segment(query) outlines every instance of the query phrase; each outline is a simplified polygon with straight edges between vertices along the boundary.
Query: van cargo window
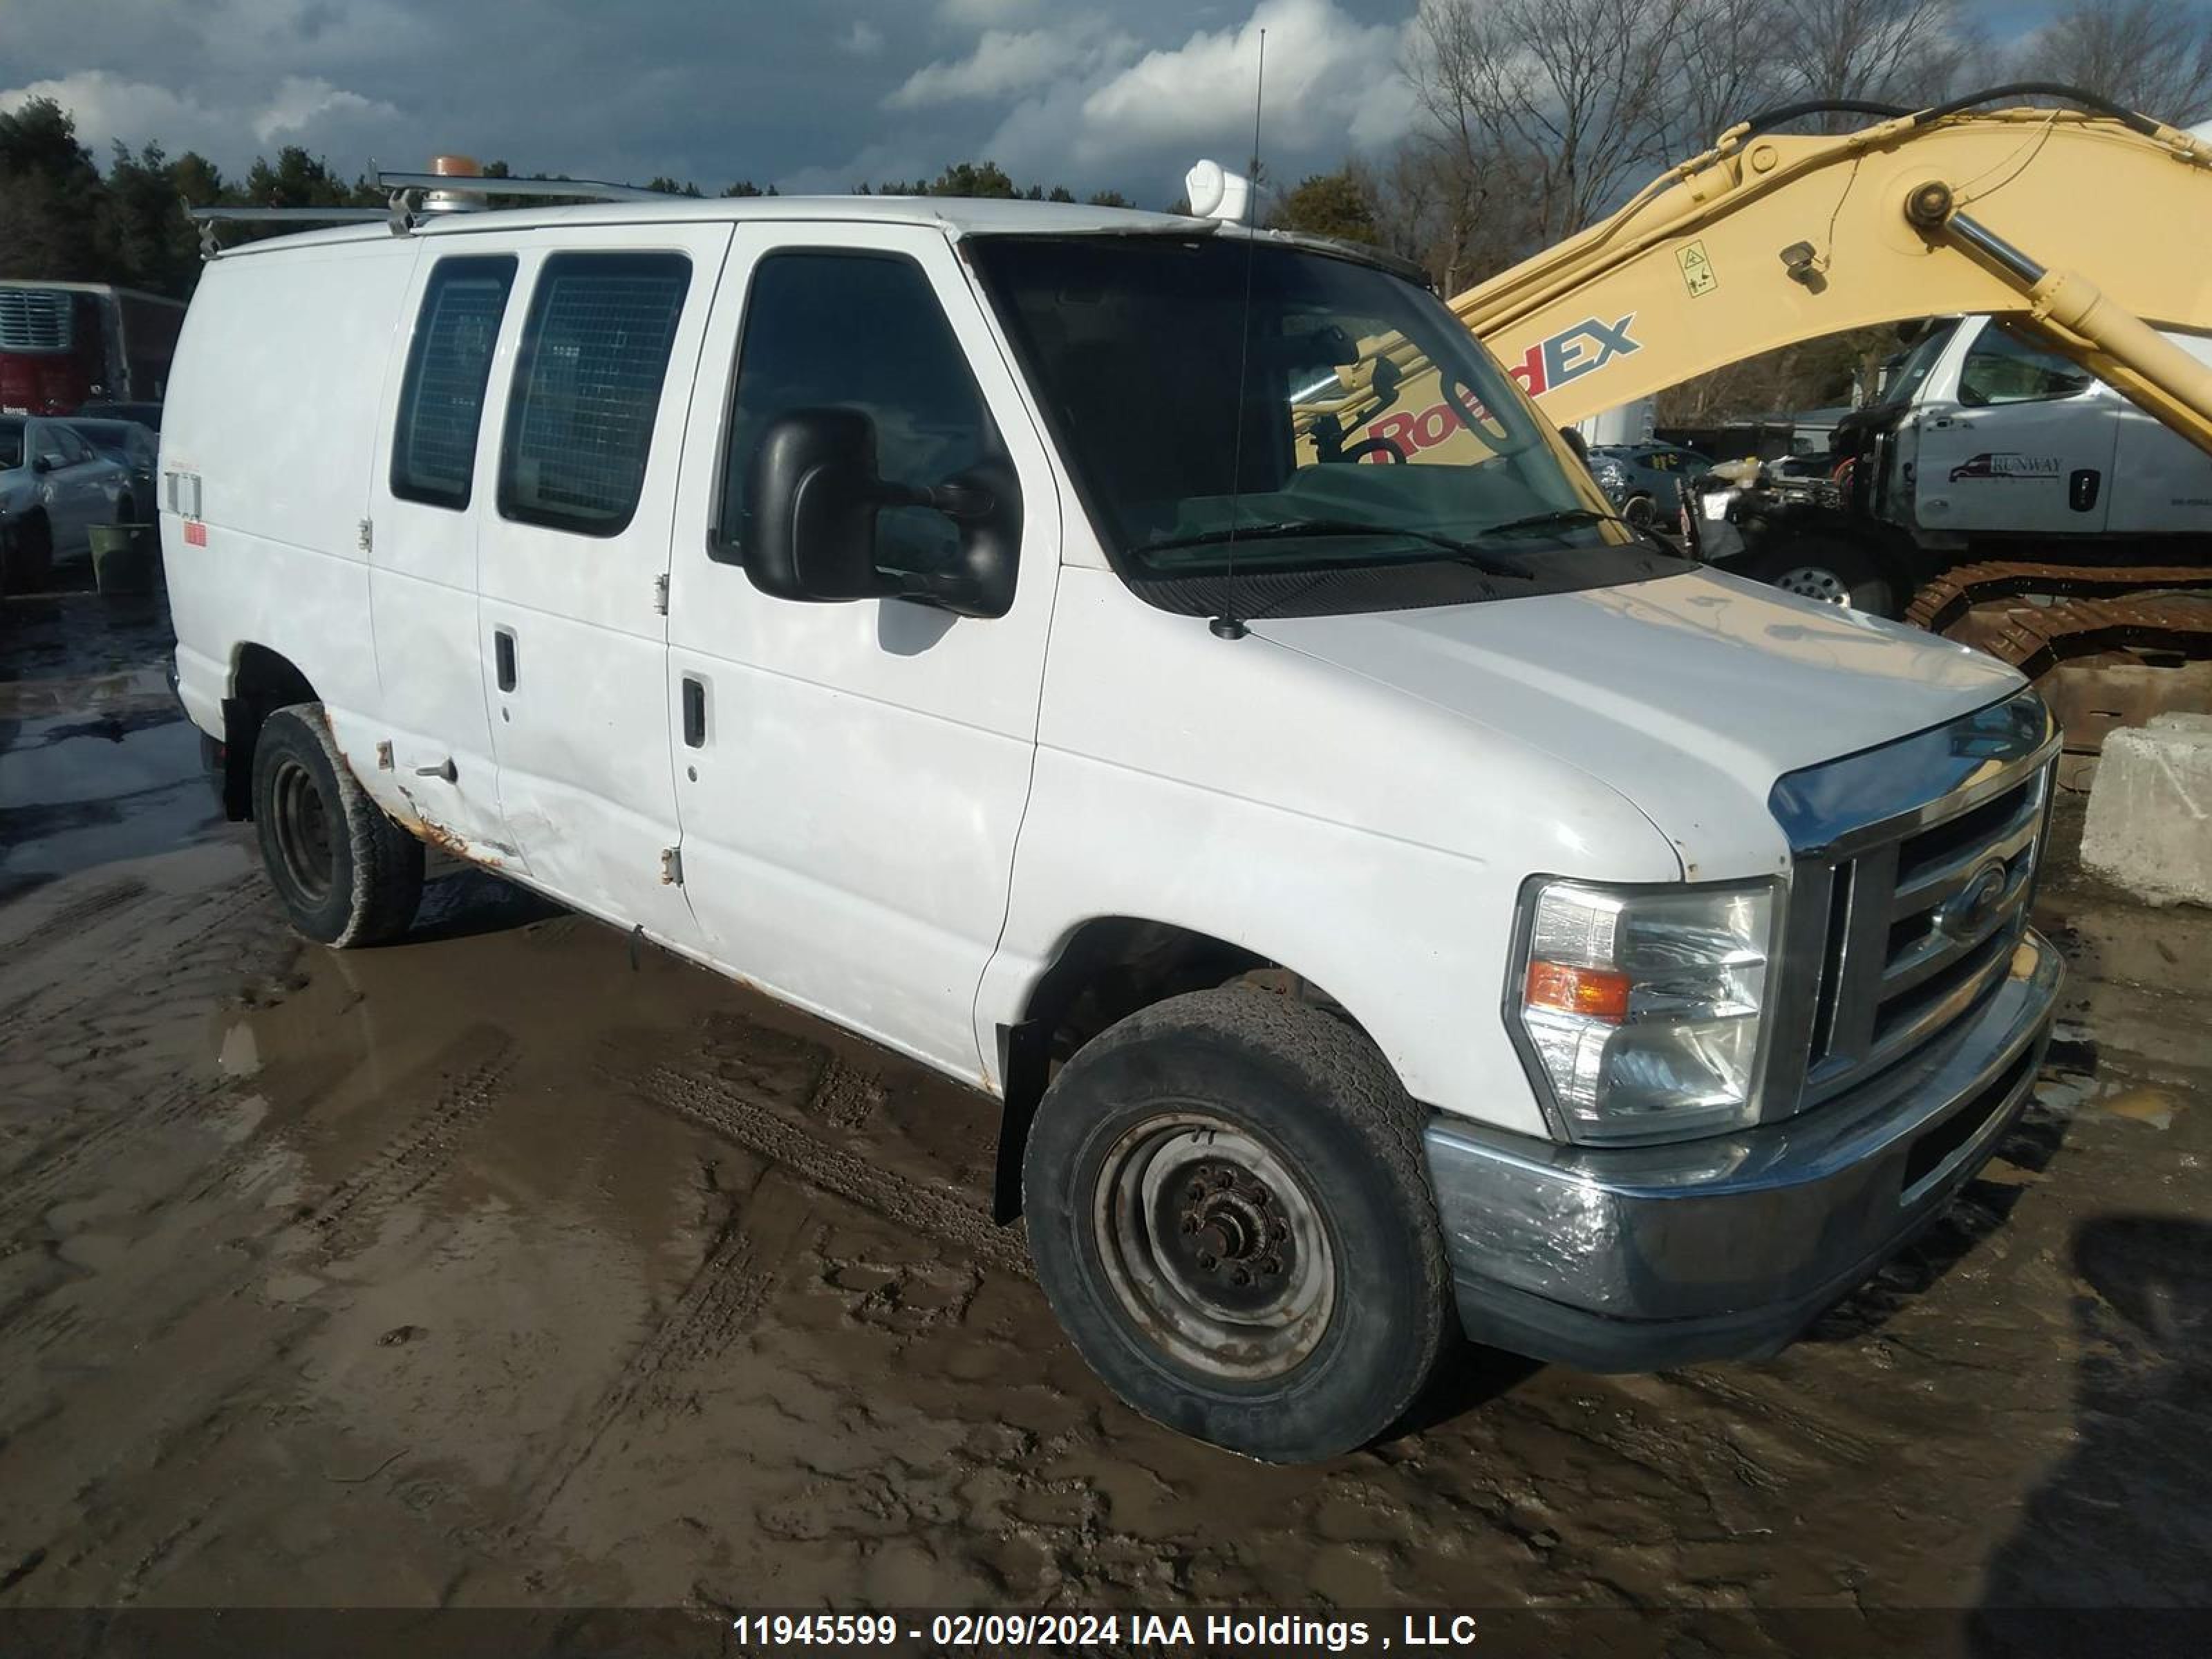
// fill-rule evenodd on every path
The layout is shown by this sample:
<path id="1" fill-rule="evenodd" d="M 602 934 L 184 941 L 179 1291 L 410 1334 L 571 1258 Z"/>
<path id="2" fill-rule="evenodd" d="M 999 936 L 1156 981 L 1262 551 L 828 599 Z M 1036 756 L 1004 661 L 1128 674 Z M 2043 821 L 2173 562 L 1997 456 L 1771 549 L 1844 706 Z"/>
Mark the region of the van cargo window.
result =
<path id="1" fill-rule="evenodd" d="M 680 253 L 564 253 L 548 257 L 537 279 L 507 410 L 500 481 L 499 511 L 507 519 L 599 537 L 618 535 L 628 525 L 638 504 L 670 352 L 689 285 L 690 262 Z"/>
<path id="2" fill-rule="evenodd" d="M 430 275 L 413 335 L 393 439 L 390 489 L 397 497 L 459 510 L 469 504 L 483 402 L 492 356 L 518 263 L 513 256 L 472 256 L 441 259 Z"/>
<path id="3" fill-rule="evenodd" d="M 807 250 L 769 254 L 759 260 L 751 279 L 726 441 L 722 501 L 708 554 L 721 562 L 740 563 L 746 522 L 745 483 L 752 456 L 769 422 L 795 410 L 837 406 L 859 410 L 876 426 L 880 475 L 891 483 L 933 486 L 945 483 L 999 455 L 1001 446 L 963 354 L 924 271 L 904 255 Z M 878 565 L 890 571 L 926 572 L 958 556 L 958 530 L 946 515 L 920 507 L 884 509 L 878 519 Z"/>

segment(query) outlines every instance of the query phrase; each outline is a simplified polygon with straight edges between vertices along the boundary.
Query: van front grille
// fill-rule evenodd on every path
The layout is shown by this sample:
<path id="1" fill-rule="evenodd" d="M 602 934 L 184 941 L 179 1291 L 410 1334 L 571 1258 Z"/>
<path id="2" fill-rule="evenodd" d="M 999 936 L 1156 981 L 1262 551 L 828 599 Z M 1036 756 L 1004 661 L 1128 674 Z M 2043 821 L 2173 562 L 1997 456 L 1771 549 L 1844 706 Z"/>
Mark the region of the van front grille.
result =
<path id="1" fill-rule="evenodd" d="M 1796 982 L 1781 1003 L 1778 1034 L 1769 1057 L 1764 1115 L 1775 1118 L 1802 1110 L 1909 1058 L 1971 1013 L 2002 980 L 2025 929 L 2047 816 L 2057 736 L 2039 700 L 2027 694 L 1936 732 L 1783 780 L 1774 805 L 1796 848 L 1784 959 Z M 1935 784 L 1927 798 L 1900 801 L 1894 793 L 1919 775 Z"/>
<path id="2" fill-rule="evenodd" d="M 1834 866 L 1835 893 L 1821 949 L 1823 969 L 1814 1003 L 1823 1014 L 1807 1056 L 1807 1098 L 1817 1099 L 1904 1058 L 1971 1010 L 2002 975 L 2023 928 L 2039 843 L 2050 774 L 2047 766 L 1963 813 L 1858 851 Z"/>

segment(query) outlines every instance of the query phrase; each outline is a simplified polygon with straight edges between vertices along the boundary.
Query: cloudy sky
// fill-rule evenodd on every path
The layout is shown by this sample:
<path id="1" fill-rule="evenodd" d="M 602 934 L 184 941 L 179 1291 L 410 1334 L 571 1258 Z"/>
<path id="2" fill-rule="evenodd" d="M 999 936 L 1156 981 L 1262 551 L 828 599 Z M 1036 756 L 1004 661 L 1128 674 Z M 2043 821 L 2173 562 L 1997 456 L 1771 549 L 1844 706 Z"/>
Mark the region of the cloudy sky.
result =
<path id="1" fill-rule="evenodd" d="M 200 150 L 232 172 L 286 143 L 322 154 L 343 173 L 420 166 L 439 149 L 506 159 L 519 170 L 637 180 L 664 173 L 714 189 L 740 177 L 793 190 L 844 191 L 858 180 L 928 176 L 954 159 L 995 159 L 1021 181 L 1117 189 L 1155 206 L 1178 193 L 1182 172 L 1200 154 L 1240 156 L 1249 144 L 1252 65 L 1259 27 L 1268 30 L 1267 153 L 1276 175 L 1295 177 L 1399 136 L 1412 111 L 1396 70 L 1414 0 L 0 0 L 0 109 L 45 94 L 76 112 L 81 136 L 104 158 L 111 138 Z M 2002 27 L 2030 24 L 2056 0 L 1986 0 L 1972 8 Z"/>

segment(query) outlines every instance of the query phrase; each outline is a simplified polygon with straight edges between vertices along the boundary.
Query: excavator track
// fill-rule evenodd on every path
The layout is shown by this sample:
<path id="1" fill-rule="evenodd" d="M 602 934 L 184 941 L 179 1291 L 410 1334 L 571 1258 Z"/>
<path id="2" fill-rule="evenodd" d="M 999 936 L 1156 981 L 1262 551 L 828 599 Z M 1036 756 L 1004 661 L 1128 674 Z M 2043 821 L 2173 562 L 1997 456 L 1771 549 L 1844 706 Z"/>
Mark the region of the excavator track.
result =
<path id="1" fill-rule="evenodd" d="M 1905 621 L 1994 654 L 2037 681 L 2058 718 L 2075 776 L 2062 769 L 2062 782 L 2086 775 L 2085 759 L 2099 752 L 2106 732 L 2172 709 L 2212 710 L 2212 567 L 2085 567 L 2075 564 L 1992 562 L 1956 568 L 1921 588 L 1905 613 Z"/>

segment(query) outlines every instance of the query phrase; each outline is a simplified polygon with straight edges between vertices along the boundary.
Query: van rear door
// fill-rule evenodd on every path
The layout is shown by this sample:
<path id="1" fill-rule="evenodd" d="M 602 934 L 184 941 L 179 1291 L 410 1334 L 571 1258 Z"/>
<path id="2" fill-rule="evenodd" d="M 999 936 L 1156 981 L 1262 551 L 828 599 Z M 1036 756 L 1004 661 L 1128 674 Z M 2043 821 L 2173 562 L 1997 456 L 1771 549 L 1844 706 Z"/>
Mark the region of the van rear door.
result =
<path id="1" fill-rule="evenodd" d="M 703 331 L 731 236 L 728 223 L 562 228 L 513 236 L 519 265 L 512 303 L 520 313 L 510 365 L 500 365 L 485 431 L 497 465 L 477 507 L 479 626 L 504 822 L 532 876 L 582 908 L 677 945 L 696 945 L 696 925 L 677 874 L 678 823 L 666 696 L 667 648 L 665 597 L 678 465 Z"/>

